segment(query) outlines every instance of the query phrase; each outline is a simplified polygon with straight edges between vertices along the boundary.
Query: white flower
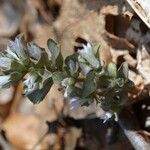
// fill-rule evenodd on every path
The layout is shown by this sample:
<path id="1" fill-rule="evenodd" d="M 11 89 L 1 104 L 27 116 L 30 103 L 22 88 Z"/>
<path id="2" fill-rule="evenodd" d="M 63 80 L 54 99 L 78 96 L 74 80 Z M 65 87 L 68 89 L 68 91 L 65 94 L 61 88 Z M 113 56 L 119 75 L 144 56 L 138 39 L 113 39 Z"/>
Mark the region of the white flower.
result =
<path id="1" fill-rule="evenodd" d="M 68 90 L 69 86 L 67 86 L 64 93 L 64 98 L 67 98 L 68 96 Z"/>
<path id="2" fill-rule="evenodd" d="M 34 43 L 29 43 L 28 45 L 29 55 L 33 58 L 37 60 L 39 60 L 40 59 L 42 50 Z"/>
<path id="3" fill-rule="evenodd" d="M 6 52 L 10 55 L 13 56 L 11 57 L 17 60 L 19 60 L 19 58 L 16 54 L 16 53 L 11 50 L 10 47 L 7 46 Z"/>
<path id="4" fill-rule="evenodd" d="M 38 87 L 38 83 L 36 82 L 37 76 L 38 75 L 30 75 L 30 77 L 24 81 L 24 84 L 26 88 L 25 87 L 25 91 L 24 91 L 26 95 L 27 95 L 31 93 L 37 89 Z"/>
<path id="5" fill-rule="evenodd" d="M 7 85 L 10 81 L 10 75 L 2 75 L 4 76 L 0 76 L 0 88 L 2 88 Z"/>
<path id="6" fill-rule="evenodd" d="M 106 112 L 105 112 L 100 116 L 101 117 L 99 118 L 104 120 L 103 123 L 104 123 L 110 119 L 111 117 L 112 119 L 113 113 L 108 111 Z"/>
<path id="7" fill-rule="evenodd" d="M 67 98 L 69 97 L 72 91 L 72 82 L 73 82 L 72 78 L 66 78 L 61 81 L 61 85 L 63 86 L 65 90 L 64 93 L 64 97 Z"/>
<path id="8" fill-rule="evenodd" d="M 77 72 L 79 67 L 77 62 L 74 61 L 70 59 L 68 65 L 69 63 L 69 68 L 70 72 L 72 75 Z"/>
<path id="9" fill-rule="evenodd" d="M 92 53 L 92 47 L 90 43 L 87 43 L 87 45 L 83 44 L 83 50 L 87 53 L 93 54 Z"/>
<path id="10" fill-rule="evenodd" d="M 74 97 L 70 99 L 69 100 L 70 110 L 72 111 L 76 111 L 80 106 L 80 98 L 78 97 Z"/>
<path id="11" fill-rule="evenodd" d="M 61 85 L 64 87 L 67 87 L 69 78 L 66 78 L 61 81 Z"/>
<path id="12" fill-rule="evenodd" d="M 28 58 L 27 57 L 26 46 L 25 46 L 23 37 L 21 35 L 17 37 L 16 37 L 15 41 L 9 41 L 9 43 L 7 47 L 6 52 L 13 58 L 20 61 L 20 60 Z"/>
<path id="13" fill-rule="evenodd" d="M 82 74 L 84 75 L 86 75 L 93 69 L 87 65 L 83 63 L 79 63 L 80 68 L 82 69 Z"/>
<path id="14" fill-rule="evenodd" d="M 62 86 L 65 87 L 64 96 L 64 98 L 67 98 L 68 96 L 68 88 L 69 90 L 68 82 L 69 78 L 66 78 L 62 80 L 61 83 Z"/>
<path id="15" fill-rule="evenodd" d="M 11 63 L 11 59 L 6 57 L 0 57 L 0 68 L 3 70 L 8 70 L 10 67 Z"/>
<path id="16" fill-rule="evenodd" d="M 86 44 L 88 45 L 84 45 L 83 43 L 83 49 L 79 49 L 78 53 L 92 65 L 92 67 L 97 68 L 98 68 L 100 64 L 99 63 L 99 62 L 94 55 L 94 52 L 91 44 L 89 43 Z"/>

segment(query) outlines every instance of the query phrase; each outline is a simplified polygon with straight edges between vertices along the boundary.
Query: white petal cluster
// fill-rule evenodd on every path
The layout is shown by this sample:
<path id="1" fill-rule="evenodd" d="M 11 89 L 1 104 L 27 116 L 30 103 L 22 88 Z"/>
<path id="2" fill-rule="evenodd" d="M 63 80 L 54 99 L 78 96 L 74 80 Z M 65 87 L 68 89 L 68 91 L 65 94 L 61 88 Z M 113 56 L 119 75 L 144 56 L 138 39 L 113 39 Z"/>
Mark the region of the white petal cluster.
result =
<path id="1" fill-rule="evenodd" d="M 69 99 L 70 110 L 72 111 L 76 111 L 80 106 L 80 98 L 78 97 L 71 97 L 73 98 Z"/>
<path id="2" fill-rule="evenodd" d="M 67 98 L 68 96 L 68 92 L 69 86 L 67 86 L 64 93 L 64 98 Z"/>
<path id="3" fill-rule="evenodd" d="M 86 75 L 93 69 L 87 65 L 83 63 L 80 63 L 79 65 L 82 70 L 82 74 L 85 75 Z"/>
<path id="4" fill-rule="evenodd" d="M 24 93 L 25 91 L 25 95 L 27 95 L 31 93 L 37 89 L 38 87 L 38 83 L 36 82 L 37 76 L 35 75 L 30 75 L 30 77 L 24 81 L 24 85 L 26 86 Z"/>
<path id="5" fill-rule="evenodd" d="M 2 75 L 4 76 L 0 76 L 0 88 L 2 88 L 10 82 L 10 75 Z"/>
<path id="6" fill-rule="evenodd" d="M 7 47 L 6 51 L 12 58 L 17 60 L 20 61 L 23 59 L 23 60 L 27 58 L 26 45 L 25 47 L 24 42 L 21 36 L 18 37 L 14 40 L 16 41 L 9 41 L 9 43 Z"/>
<path id="7" fill-rule="evenodd" d="M 19 58 L 16 54 L 16 53 L 11 50 L 10 47 L 7 47 L 6 52 L 14 59 L 18 60 L 19 62 Z"/>
<path id="8" fill-rule="evenodd" d="M 79 49 L 78 52 L 80 55 L 90 63 L 92 67 L 97 68 L 99 68 L 100 65 L 99 62 L 94 55 L 93 49 L 91 44 L 89 43 L 86 44 L 88 45 L 83 45 L 83 49 Z"/>
<path id="9" fill-rule="evenodd" d="M 61 85 L 64 87 L 67 87 L 69 78 L 66 78 L 61 81 Z"/>
<path id="10" fill-rule="evenodd" d="M 3 70 L 8 70 L 10 68 L 11 64 L 11 59 L 6 57 L 0 57 L 0 68 Z"/>
<path id="11" fill-rule="evenodd" d="M 35 59 L 38 60 L 40 59 L 42 51 L 41 50 L 39 47 L 38 45 L 37 47 L 37 45 L 33 43 L 29 43 L 28 45 L 28 49 L 30 57 Z"/>

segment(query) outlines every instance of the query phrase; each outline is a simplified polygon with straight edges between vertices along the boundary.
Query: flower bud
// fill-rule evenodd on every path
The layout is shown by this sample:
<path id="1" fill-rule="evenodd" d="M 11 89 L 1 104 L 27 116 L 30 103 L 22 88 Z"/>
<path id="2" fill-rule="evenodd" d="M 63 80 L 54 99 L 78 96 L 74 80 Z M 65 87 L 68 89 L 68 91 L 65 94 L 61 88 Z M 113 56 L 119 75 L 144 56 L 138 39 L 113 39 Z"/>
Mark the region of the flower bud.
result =
<path id="1" fill-rule="evenodd" d="M 37 89 L 38 87 L 38 83 L 36 82 L 37 76 L 38 75 L 30 75 L 30 77 L 24 81 L 25 88 L 24 92 L 26 96 L 27 95 L 31 93 Z"/>
<path id="2" fill-rule="evenodd" d="M 0 69 L 4 70 L 5 72 L 5 70 L 9 70 L 11 65 L 11 59 L 6 57 L 0 57 Z"/>
<path id="3" fill-rule="evenodd" d="M 69 100 L 70 110 L 72 111 L 76 111 L 80 106 L 80 98 L 78 97 L 73 97 Z"/>
<path id="4" fill-rule="evenodd" d="M 36 60 L 39 60 L 41 56 L 42 49 L 37 45 L 34 43 L 29 43 L 28 45 L 28 49 L 30 57 Z"/>
<path id="5" fill-rule="evenodd" d="M 86 44 L 88 45 L 83 45 L 83 49 L 81 49 L 77 52 L 86 60 L 87 60 L 90 65 L 95 68 L 99 68 L 100 64 L 96 57 L 95 57 L 93 49 L 91 44 L 89 43 Z"/>

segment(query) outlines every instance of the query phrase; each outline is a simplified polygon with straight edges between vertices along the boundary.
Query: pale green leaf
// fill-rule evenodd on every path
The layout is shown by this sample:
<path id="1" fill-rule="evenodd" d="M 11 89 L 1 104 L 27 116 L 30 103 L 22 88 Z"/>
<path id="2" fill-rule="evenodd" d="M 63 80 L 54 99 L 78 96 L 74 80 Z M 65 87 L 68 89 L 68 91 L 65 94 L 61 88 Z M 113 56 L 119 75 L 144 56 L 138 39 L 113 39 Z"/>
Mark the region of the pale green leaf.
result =
<path id="1" fill-rule="evenodd" d="M 62 70 L 63 63 L 63 59 L 62 55 L 60 51 L 60 47 L 58 45 L 53 39 L 49 39 L 47 42 L 48 48 L 51 54 L 51 58 L 53 65 L 54 65 L 60 70 Z"/>
<path id="2" fill-rule="evenodd" d="M 126 62 L 122 63 L 122 64 L 118 70 L 119 73 L 119 77 L 121 77 L 125 79 L 128 79 L 128 73 L 129 71 L 127 62 Z"/>
<path id="3" fill-rule="evenodd" d="M 112 63 L 109 63 L 107 68 L 109 75 L 115 78 L 116 76 L 117 78 L 117 68 L 116 64 Z"/>
<path id="4" fill-rule="evenodd" d="M 63 72 L 58 71 L 56 73 L 55 71 L 52 75 L 52 78 L 54 83 L 61 83 L 63 80 L 64 79 L 67 77 L 65 73 Z"/>

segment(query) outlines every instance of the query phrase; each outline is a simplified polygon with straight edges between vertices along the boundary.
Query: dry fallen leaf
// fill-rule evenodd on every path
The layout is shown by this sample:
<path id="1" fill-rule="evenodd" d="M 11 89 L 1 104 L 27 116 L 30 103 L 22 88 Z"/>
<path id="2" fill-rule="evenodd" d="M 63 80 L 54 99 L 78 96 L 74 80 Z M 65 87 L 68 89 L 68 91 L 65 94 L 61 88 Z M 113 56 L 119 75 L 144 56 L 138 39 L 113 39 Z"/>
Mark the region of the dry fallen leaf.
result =
<path id="1" fill-rule="evenodd" d="M 11 115 L 6 119 L 1 128 L 1 129 L 5 131 L 6 137 L 9 143 L 18 150 L 27 149 L 31 149 L 38 140 L 39 123 L 39 119 L 36 117 L 32 115 L 24 115 L 14 114 L 12 115 Z M 41 149 L 42 147 L 41 143 L 37 148 L 36 150 Z"/>

